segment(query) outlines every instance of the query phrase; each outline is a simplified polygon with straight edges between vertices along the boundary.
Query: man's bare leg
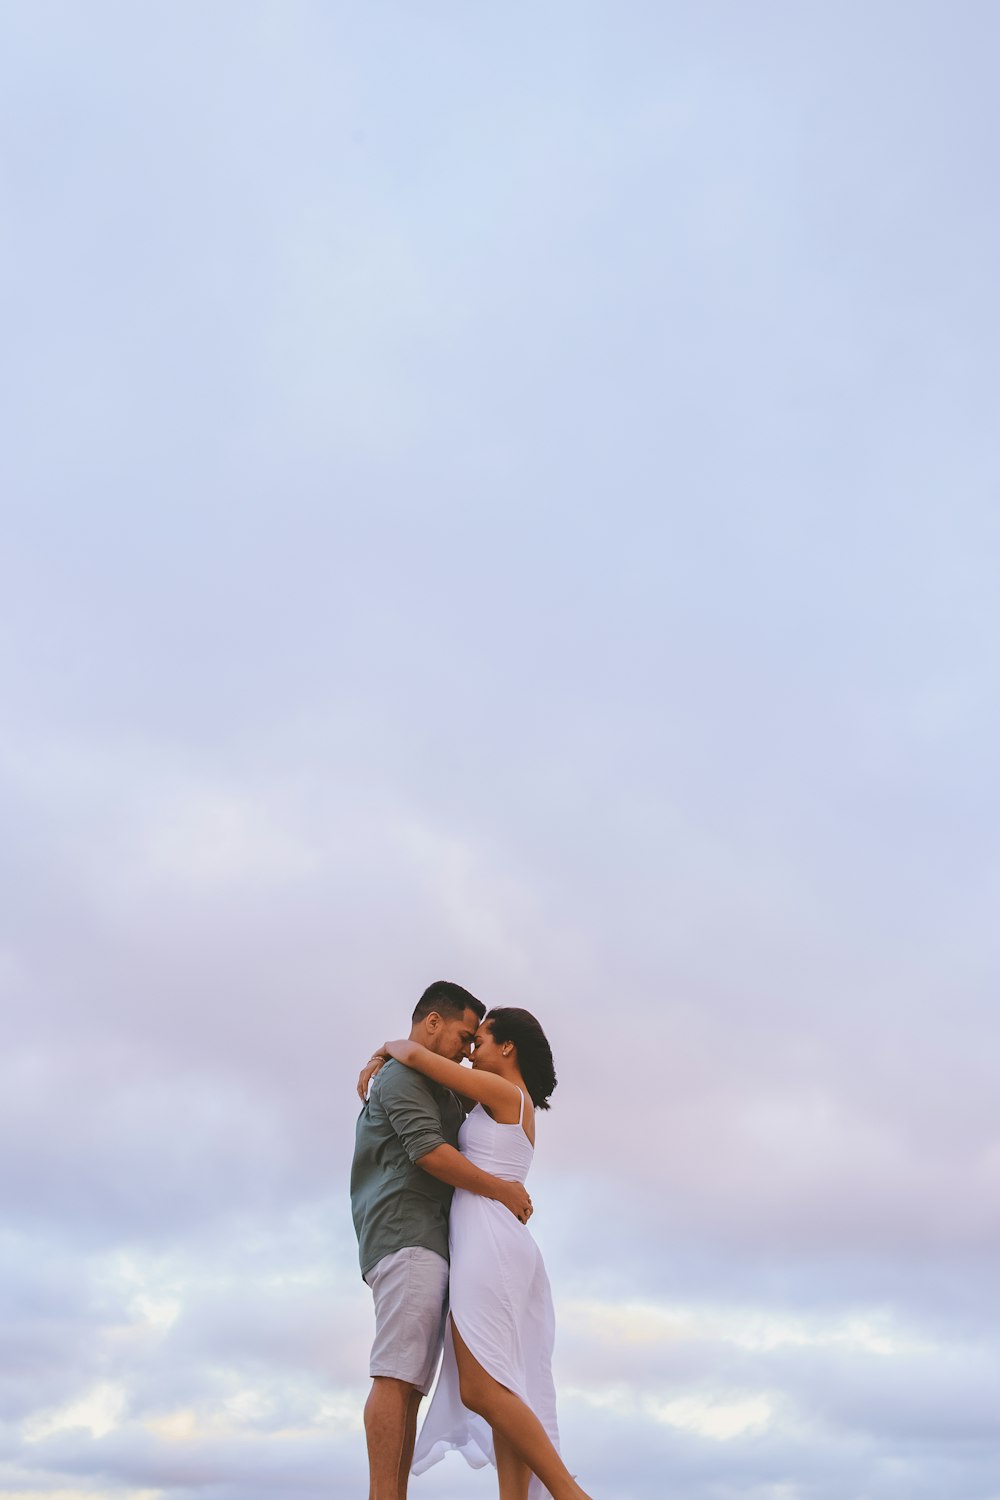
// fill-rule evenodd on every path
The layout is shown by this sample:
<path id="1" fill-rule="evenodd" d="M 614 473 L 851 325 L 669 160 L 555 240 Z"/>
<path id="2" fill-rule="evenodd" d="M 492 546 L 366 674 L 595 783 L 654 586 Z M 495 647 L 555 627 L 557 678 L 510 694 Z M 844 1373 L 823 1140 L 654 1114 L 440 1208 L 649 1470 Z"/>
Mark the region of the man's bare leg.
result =
<path id="1" fill-rule="evenodd" d="M 418 1412 L 422 1396 L 418 1390 L 411 1388 L 406 1414 L 403 1443 L 398 1474 L 398 1500 L 407 1500 L 407 1487 L 415 1444 Z"/>
<path id="2" fill-rule="evenodd" d="M 501 1432 L 494 1430 L 493 1437 L 499 1485 L 499 1500 L 527 1500 L 531 1476 L 531 1469 L 518 1454 Z"/>
<path id="3" fill-rule="evenodd" d="M 570 1475 L 539 1420 L 523 1401 L 486 1372 L 468 1349 L 452 1319 L 452 1330 L 463 1405 L 483 1416 L 493 1430 L 495 1446 L 498 1433 L 539 1478 L 555 1500 L 592 1500 Z"/>
<path id="4" fill-rule="evenodd" d="M 405 1478 L 409 1471 L 400 1471 L 413 1385 L 390 1377 L 373 1377 L 372 1386 L 364 1411 L 364 1419 L 368 1451 L 370 1474 L 369 1500 L 405 1500 Z"/>

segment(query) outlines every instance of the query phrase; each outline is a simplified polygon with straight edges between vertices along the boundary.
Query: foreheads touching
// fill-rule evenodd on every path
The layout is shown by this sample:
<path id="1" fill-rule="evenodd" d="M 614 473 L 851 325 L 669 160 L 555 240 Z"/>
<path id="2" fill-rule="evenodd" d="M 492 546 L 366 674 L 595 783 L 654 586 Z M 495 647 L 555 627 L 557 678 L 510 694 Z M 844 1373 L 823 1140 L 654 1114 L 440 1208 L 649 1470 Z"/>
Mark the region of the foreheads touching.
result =
<path id="1" fill-rule="evenodd" d="M 487 1018 L 480 1022 L 474 1040 L 473 1066 L 494 1072 L 503 1070 L 502 1059 L 506 1060 L 513 1051 L 512 1044 L 508 1042 L 501 1048 L 495 1040 L 491 1021 Z"/>

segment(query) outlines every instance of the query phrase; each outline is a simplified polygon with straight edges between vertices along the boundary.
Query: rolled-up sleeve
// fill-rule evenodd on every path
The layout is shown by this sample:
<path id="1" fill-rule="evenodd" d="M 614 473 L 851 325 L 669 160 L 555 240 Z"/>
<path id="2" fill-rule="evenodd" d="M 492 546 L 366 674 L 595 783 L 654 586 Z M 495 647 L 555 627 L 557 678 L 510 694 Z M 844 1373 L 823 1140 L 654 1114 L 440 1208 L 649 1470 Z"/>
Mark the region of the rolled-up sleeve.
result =
<path id="1" fill-rule="evenodd" d="M 411 1162 L 415 1164 L 424 1156 L 445 1142 L 439 1110 L 424 1078 L 414 1070 L 401 1065 L 387 1071 L 381 1082 L 380 1099 L 389 1121 Z"/>

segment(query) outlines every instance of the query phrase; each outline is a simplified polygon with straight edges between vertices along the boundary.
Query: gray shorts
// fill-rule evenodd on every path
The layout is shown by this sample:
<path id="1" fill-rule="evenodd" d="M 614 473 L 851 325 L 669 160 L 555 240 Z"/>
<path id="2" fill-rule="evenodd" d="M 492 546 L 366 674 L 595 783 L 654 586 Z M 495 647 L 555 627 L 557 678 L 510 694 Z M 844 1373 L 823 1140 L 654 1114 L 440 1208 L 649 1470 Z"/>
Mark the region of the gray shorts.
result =
<path id="1" fill-rule="evenodd" d="M 370 1375 L 390 1377 L 410 1384 L 426 1396 L 433 1381 L 442 1348 L 446 1314 L 449 1270 L 447 1261 L 435 1252 L 422 1247 L 406 1247 L 383 1257 L 364 1277 L 374 1296 L 376 1331 L 370 1359 Z"/>

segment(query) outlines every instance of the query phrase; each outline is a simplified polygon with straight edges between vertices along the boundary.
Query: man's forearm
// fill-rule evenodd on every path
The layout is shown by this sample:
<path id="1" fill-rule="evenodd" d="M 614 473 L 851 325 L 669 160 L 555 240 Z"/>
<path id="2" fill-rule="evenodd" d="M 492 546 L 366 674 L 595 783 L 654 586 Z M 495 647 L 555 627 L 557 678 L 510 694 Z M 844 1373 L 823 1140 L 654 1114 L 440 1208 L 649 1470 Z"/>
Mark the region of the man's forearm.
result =
<path id="1" fill-rule="evenodd" d="M 530 1196 L 522 1182 L 498 1178 L 477 1167 L 453 1147 L 443 1143 L 417 1160 L 416 1164 L 431 1175 L 449 1185 L 499 1202 L 524 1224 L 533 1212 Z"/>
<path id="2" fill-rule="evenodd" d="M 416 1161 L 419 1167 L 437 1179 L 449 1185 L 495 1200 L 500 1198 L 503 1185 L 502 1180 L 477 1167 L 452 1146 L 443 1143 Z"/>

